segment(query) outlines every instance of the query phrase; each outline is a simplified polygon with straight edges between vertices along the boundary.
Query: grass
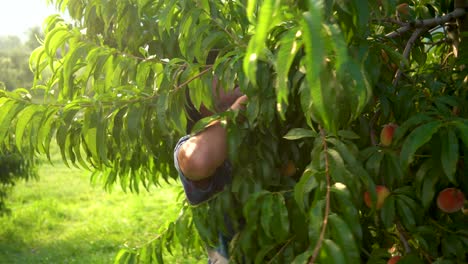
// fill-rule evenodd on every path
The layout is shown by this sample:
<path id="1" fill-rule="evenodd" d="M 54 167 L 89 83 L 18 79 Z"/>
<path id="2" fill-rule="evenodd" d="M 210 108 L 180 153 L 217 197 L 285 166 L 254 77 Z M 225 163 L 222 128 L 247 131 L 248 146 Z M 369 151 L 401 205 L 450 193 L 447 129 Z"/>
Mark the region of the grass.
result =
<path id="1" fill-rule="evenodd" d="M 89 174 L 85 171 L 66 167 L 54 154 L 55 166 L 43 162 L 39 169 L 40 180 L 36 181 L 20 182 L 15 186 L 7 201 L 9 207 L 12 211 L 11 215 L 0 217 L 0 263 L 10 264 L 71 263 L 87 264 L 102 263 L 113 263 L 116 254 L 123 245 L 136 246 L 144 243 L 157 235 L 158 230 L 168 222 L 176 218 L 180 202 L 177 198 L 182 189 L 177 183 L 159 188 L 154 188 L 149 192 L 143 191 L 139 194 L 123 192 L 117 185 L 112 192 L 105 192 L 101 186 L 92 186 L 89 181 Z M 206 263 L 205 256 L 182 256 L 180 250 L 167 258 L 167 263 Z"/>

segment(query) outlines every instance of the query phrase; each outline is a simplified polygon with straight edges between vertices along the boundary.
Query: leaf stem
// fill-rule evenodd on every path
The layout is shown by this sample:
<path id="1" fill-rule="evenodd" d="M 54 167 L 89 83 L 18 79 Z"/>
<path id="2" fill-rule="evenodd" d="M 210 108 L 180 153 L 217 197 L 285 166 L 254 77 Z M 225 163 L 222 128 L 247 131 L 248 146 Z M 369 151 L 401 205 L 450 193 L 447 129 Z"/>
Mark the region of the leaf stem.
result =
<path id="1" fill-rule="evenodd" d="M 331 182 L 329 168 L 328 147 L 326 140 L 326 136 L 325 131 L 321 126 L 320 128 L 320 132 L 322 140 L 324 152 L 325 152 L 325 172 L 327 185 L 325 201 L 325 213 L 322 226 L 321 232 L 318 240 L 313 251 L 313 253 L 308 263 L 313 264 L 315 261 L 319 253 L 324 239 L 327 226 L 328 222 L 328 219 L 330 211 L 330 196 Z"/>

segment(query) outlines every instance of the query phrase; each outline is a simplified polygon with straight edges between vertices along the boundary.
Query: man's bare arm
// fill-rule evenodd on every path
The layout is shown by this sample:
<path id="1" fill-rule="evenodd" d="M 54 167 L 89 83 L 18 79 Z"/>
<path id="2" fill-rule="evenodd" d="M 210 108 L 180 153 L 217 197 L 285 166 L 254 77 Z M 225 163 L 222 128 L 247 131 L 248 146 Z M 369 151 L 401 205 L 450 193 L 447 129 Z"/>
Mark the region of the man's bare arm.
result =
<path id="1" fill-rule="evenodd" d="M 202 180 L 213 175 L 216 170 L 227 158 L 227 132 L 220 122 L 221 121 L 214 121 L 205 129 L 192 137 L 181 146 L 178 153 L 178 159 L 179 167 L 187 178 L 194 181 Z M 247 100 L 245 95 L 238 98 L 230 107 L 233 110 L 241 109 Z"/>

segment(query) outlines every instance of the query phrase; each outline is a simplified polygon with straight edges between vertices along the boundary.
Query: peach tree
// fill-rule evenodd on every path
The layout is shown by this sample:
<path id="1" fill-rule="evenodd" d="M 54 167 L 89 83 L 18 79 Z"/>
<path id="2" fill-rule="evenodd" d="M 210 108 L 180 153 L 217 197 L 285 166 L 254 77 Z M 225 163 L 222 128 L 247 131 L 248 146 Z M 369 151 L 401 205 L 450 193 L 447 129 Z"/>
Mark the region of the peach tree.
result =
<path id="1" fill-rule="evenodd" d="M 245 111 L 221 113 L 198 121 L 193 130 L 198 131 L 214 118 L 223 120 L 229 135 L 229 156 L 234 168 L 232 183 L 211 199 L 195 208 L 181 201 L 181 214 L 148 243 L 137 248 L 124 248 L 116 256 L 116 263 L 162 263 L 164 254 L 170 253 L 178 242 L 185 252 L 202 252 L 205 245 L 217 245 L 217 227 L 224 229 L 224 215 L 246 222 L 230 244 L 231 262 L 237 263 L 386 263 L 390 257 L 400 256 L 400 263 L 463 263 L 468 257 L 468 218 L 463 194 L 468 194 L 467 159 L 468 133 L 467 74 L 468 42 L 467 1 L 434 0 L 416 1 L 377 0 L 365 1 L 215 0 L 135 0 L 119 1 L 89 0 L 52 0 L 57 7 L 68 12 L 71 20 L 64 20 L 58 15 L 50 16 L 44 23 L 45 37 L 41 46 L 31 54 L 30 65 L 36 76 L 32 89 L 1 91 L 0 138 L 6 150 L 14 146 L 26 153 L 49 155 L 51 142 L 58 143 L 64 163 L 92 171 L 92 179 L 109 188 L 116 184 L 135 192 L 179 177 L 173 166 L 173 148 L 178 139 L 187 132 L 187 93 L 194 106 L 204 105 L 212 109 L 211 83 L 215 75 L 226 91 L 238 86 L 250 98 Z M 32 101 L 30 91 L 42 90 L 45 98 Z M 211 50 L 217 52 L 213 63 L 206 63 Z M 11 145 L 6 139 L 13 134 L 16 140 Z"/>

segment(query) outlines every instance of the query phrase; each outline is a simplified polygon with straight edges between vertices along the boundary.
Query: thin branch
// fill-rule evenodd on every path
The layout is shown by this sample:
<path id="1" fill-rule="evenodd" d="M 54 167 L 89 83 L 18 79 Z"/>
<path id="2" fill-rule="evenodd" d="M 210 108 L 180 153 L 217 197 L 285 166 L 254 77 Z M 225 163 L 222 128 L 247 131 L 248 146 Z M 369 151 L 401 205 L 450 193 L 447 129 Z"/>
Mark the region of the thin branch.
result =
<path id="1" fill-rule="evenodd" d="M 407 60 L 409 59 L 409 55 L 412 47 L 417 39 L 421 33 L 425 31 L 425 29 L 423 28 L 419 28 L 415 30 L 408 41 L 406 45 L 403 53 L 403 57 Z M 403 62 L 401 62 L 400 66 L 395 74 L 394 80 L 393 82 L 393 86 L 396 86 L 398 82 L 401 77 L 403 65 Z"/>
<path id="2" fill-rule="evenodd" d="M 213 67 L 212 65 L 208 67 L 207 68 L 191 78 L 181 84 L 176 86 L 176 89 L 178 89 L 188 84 L 196 79 L 200 77 L 211 70 Z"/>
<path id="3" fill-rule="evenodd" d="M 321 232 L 319 238 L 319 239 L 313 251 L 313 253 L 309 261 L 309 264 L 313 264 L 315 261 L 319 253 L 324 239 L 328 221 L 328 219 L 330 211 L 330 197 L 331 181 L 329 171 L 329 167 L 328 150 L 328 146 L 326 140 L 326 136 L 325 131 L 324 129 L 320 127 L 320 132 L 322 139 L 323 146 L 325 154 L 325 172 L 327 185 L 325 201 L 325 213 L 322 226 Z"/>
<path id="4" fill-rule="evenodd" d="M 417 20 L 405 23 L 405 25 L 386 35 L 386 37 L 391 38 L 399 37 L 400 36 L 404 33 L 412 29 L 413 28 L 430 28 L 435 26 L 444 24 L 454 19 L 464 16 L 466 13 L 465 9 L 461 8 L 457 8 L 451 12 L 443 16 L 439 17 L 421 20 Z"/>
<path id="5" fill-rule="evenodd" d="M 374 146 L 378 145 L 376 133 L 375 128 L 374 130 L 374 125 L 377 120 L 380 117 L 381 111 L 380 107 L 374 114 L 369 122 L 370 132 L 370 139 L 373 146 Z"/>
<path id="6" fill-rule="evenodd" d="M 288 244 L 292 242 L 295 237 L 295 234 L 294 236 L 290 238 L 290 239 L 285 242 L 285 243 L 278 251 L 270 260 L 267 264 L 271 264 L 280 253 L 285 249 Z"/>
<path id="7" fill-rule="evenodd" d="M 404 234 L 405 233 L 403 229 L 403 228 L 399 222 L 397 223 L 396 224 L 396 228 L 397 226 L 398 233 L 400 240 L 402 243 L 404 247 L 405 251 L 405 253 L 409 253 L 411 250 L 411 249 L 407 240 Z"/>
<path id="8" fill-rule="evenodd" d="M 396 226 L 401 243 L 402 242 L 405 249 L 405 253 L 407 254 L 410 253 L 411 249 L 407 238 L 411 239 L 411 236 L 406 232 L 404 228 L 399 221 L 397 223 L 396 221 Z M 430 255 L 425 250 L 420 247 L 418 249 L 419 253 L 420 253 L 425 257 L 428 262 L 428 263 L 432 263 L 432 259 Z"/>

